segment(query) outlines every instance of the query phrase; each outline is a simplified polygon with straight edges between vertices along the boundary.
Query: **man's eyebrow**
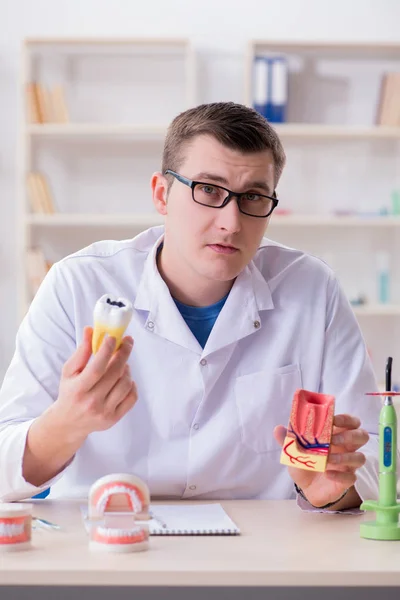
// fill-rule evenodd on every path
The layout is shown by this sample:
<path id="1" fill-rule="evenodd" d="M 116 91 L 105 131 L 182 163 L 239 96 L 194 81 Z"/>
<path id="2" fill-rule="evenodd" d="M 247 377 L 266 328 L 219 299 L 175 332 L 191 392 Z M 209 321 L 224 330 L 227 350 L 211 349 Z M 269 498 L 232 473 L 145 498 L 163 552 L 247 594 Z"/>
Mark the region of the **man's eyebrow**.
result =
<path id="1" fill-rule="evenodd" d="M 219 183 L 224 186 L 228 186 L 228 181 L 223 176 L 216 174 L 208 172 L 200 172 L 192 178 L 195 181 L 200 181 L 205 180 L 212 181 L 216 183 Z M 271 195 L 272 193 L 270 186 L 264 181 L 255 181 L 249 182 L 246 186 L 246 191 L 254 188 L 261 189 L 265 191 L 267 195 Z"/>

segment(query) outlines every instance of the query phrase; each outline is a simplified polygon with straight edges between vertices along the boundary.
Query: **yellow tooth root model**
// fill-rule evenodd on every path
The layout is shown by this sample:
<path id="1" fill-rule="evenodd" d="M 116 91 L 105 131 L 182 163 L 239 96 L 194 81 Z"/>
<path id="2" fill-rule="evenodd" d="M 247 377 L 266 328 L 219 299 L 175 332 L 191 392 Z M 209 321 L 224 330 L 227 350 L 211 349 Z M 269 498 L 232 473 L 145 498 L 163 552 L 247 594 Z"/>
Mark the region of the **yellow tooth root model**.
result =
<path id="1" fill-rule="evenodd" d="M 92 351 L 94 355 L 99 349 L 106 334 L 116 338 L 116 346 L 115 350 L 117 350 L 121 344 L 125 331 L 129 324 L 133 313 L 133 308 L 131 302 L 124 298 L 114 298 L 108 294 L 104 294 L 96 303 L 93 316 L 94 320 L 94 324 L 92 342 Z"/>

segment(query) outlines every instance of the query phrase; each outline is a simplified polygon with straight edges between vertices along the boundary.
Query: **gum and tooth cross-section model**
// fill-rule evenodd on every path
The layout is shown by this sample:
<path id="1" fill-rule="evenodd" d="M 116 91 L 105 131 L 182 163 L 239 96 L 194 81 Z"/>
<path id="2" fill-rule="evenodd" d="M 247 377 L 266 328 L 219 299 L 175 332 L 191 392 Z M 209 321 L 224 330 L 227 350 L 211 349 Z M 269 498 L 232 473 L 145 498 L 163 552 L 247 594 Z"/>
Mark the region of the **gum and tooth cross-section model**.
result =
<path id="1" fill-rule="evenodd" d="M 106 334 L 116 338 L 116 351 L 121 344 L 122 339 L 132 317 L 133 309 L 131 302 L 124 298 L 114 298 L 108 294 L 104 294 L 96 303 L 93 316 L 94 324 L 92 342 L 92 350 L 94 355 L 98 351 Z"/>
<path id="2" fill-rule="evenodd" d="M 332 436 L 335 399 L 334 396 L 312 392 L 302 389 L 296 391 L 293 399 L 289 423 L 281 454 L 280 462 L 285 465 L 312 471 L 325 472 Z"/>

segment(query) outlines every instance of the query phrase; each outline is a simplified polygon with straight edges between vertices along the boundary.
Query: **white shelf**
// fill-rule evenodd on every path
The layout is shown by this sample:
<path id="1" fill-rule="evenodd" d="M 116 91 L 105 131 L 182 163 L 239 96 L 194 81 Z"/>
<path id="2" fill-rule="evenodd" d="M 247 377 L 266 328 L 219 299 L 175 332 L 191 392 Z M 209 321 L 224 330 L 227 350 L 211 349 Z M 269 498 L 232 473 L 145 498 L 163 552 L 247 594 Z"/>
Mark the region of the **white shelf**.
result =
<path id="1" fill-rule="evenodd" d="M 267 51 L 283 52 L 289 54 L 297 54 L 305 56 L 314 56 L 344 59 L 352 58 L 369 60 L 372 59 L 385 59 L 400 56 L 400 44 L 396 42 L 378 42 L 374 43 L 356 42 L 322 41 L 290 41 L 288 40 L 276 41 L 257 39 L 249 41 L 249 48 L 260 52 Z"/>
<path id="2" fill-rule="evenodd" d="M 368 127 L 354 126 L 327 125 L 319 124 L 288 123 L 272 125 L 282 139 L 296 138 L 305 139 L 338 139 L 349 140 L 400 139 L 400 127 L 394 127 L 372 126 Z"/>
<path id="3" fill-rule="evenodd" d="M 375 304 L 377 305 L 372 304 L 370 305 L 353 306 L 353 311 L 356 316 L 370 317 L 381 316 L 400 316 L 400 305 L 392 304 L 383 305 Z"/>
<path id="4" fill-rule="evenodd" d="M 167 125 L 148 124 L 144 125 L 134 124 L 78 123 L 69 123 L 65 124 L 48 124 L 28 125 L 27 134 L 36 137 L 103 137 L 124 136 L 142 139 L 152 139 L 163 140 L 167 130 Z M 274 128 L 282 139 L 294 138 L 305 139 L 347 139 L 361 140 L 400 139 L 400 127 L 364 127 L 305 124 L 291 124 L 275 125 Z"/>
<path id="5" fill-rule="evenodd" d="M 71 227 L 69 226 L 88 227 L 103 226 L 118 227 L 137 226 L 147 228 L 157 225 L 163 224 L 164 220 L 162 216 L 156 213 L 152 214 L 115 214 L 65 213 L 57 213 L 52 215 L 42 214 L 44 215 L 34 214 L 30 214 L 26 216 L 26 222 L 27 226 L 34 226 L 54 228 L 55 227 Z"/>
<path id="6" fill-rule="evenodd" d="M 382 216 L 372 217 L 352 216 L 308 215 L 277 215 L 273 214 L 268 228 L 283 227 L 368 227 L 385 228 L 400 227 L 400 216 Z"/>
<path id="7" fill-rule="evenodd" d="M 76 225 L 83 226 L 109 225 L 122 227 L 128 224 L 143 224 L 147 223 L 156 224 L 163 223 L 163 218 L 157 214 L 132 214 L 112 213 L 108 214 L 86 213 L 57 213 L 53 214 L 27 214 L 26 223 L 33 226 L 47 226 L 52 227 Z M 400 227 L 400 215 L 396 217 L 343 217 L 308 215 L 287 216 L 273 215 L 269 227 L 273 229 L 277 227 L 299 227 L 303 228 L 314 227 L 370 227 L 383 228 Z"/>
<path id="8" fill-rule="evenodd" d="M 27 134 L 33 137 L 48 138 L 61 138 L 66 139 L 70 138 L 93 137 L 116 137 L 121 136 L 134 138 L 139 140 L 152 139 L 159 141 L 163 140 L 167 130 L 167 126 L 157 125 L 119 124 L 83 123 L 68 123 L 64 124 L 40 124 L 27 126 Z"/>

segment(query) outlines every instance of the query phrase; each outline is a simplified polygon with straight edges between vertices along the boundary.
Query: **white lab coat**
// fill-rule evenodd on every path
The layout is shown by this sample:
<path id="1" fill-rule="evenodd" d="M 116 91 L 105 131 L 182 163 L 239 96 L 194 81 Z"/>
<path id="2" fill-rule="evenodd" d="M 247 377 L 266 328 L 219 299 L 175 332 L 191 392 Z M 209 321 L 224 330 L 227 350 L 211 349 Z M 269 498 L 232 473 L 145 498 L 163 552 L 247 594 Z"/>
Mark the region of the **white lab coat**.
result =
<path id="1" fill-rule="evenodd" d="M 53 265 L 18 331 L 15 353 L 0 392 L 0 499 L 6 502 L 32 496 L 51 485 L 51 497 L 84 496 L 95 479 L 113 472 L 132 472 L 147 481 L 152 497 L 211 499 L 281 499 L 294 497 L 293 483 L 280 461 L 280 450 L 272 434 L 275 424 L 287 425 L 293 396 L 297 387 L 335 395 L 337 413 L 357 414 L 372 437 L 364 449 L 368 463 L 358 471 L 356 487 L 361 498 L 377 498 L 378 483 L 377 440 L 379 401 L 363 395 L 377 387 L 357 321 L 330 268 L 318 259 L 264 238 L 254 259 L 237 278 L 203 350 L 183 320 L 156 266 L 156 249 L 163 236 L 163 227 L 154 227 L 131 240 L 98 242 Z M 129 362 L 138 389 L 139 401 L 120 422 L 107 431 L 92 433 L 66 469 L 40 489 L 24 481 L 21 466 L 27 432 L 33 420 L 56 400 L 62 366 L 80 343 L 84 326 L 93 324 L 92 310 L 98 298 L 106 293 L 131 299 L 135 311 L 127 332 L 136 340 Z"/>

